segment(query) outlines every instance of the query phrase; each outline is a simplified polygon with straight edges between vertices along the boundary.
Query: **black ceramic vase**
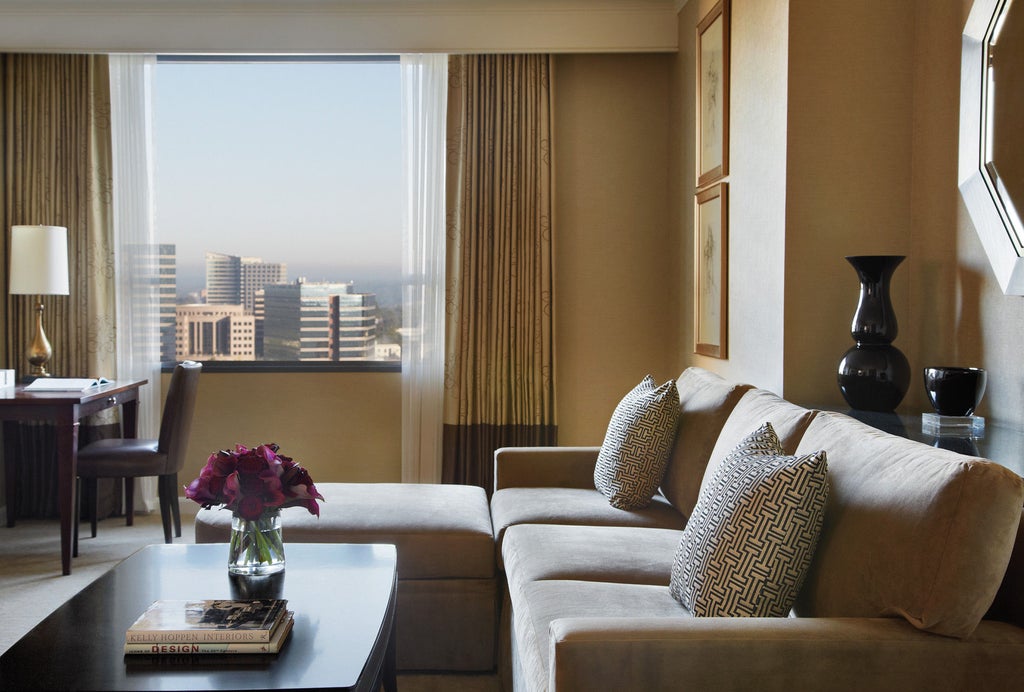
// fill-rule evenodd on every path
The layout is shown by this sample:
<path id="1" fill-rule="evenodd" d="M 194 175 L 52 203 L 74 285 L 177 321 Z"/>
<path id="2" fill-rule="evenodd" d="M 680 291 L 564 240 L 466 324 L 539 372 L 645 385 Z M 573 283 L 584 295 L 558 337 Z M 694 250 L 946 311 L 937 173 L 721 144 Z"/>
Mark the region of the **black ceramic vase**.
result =
<path id="1" fill-rule="evenodd" d="M 860 283 L 859 301 L 852 321 L 851 334 L 856 344 L 845 353 L 839 364 L 837 379 L 839 387 L 847 403 L 854 409 L 887 412 L 895 410 L 905 395 L 909 385 L 910 375 L 909 363 L 900 350 L 891 344 L 899 332 L 890 294 L 890 280 L 895 269 L 905 256 L 848 256 L 847 260 L 856 270 Z"/>

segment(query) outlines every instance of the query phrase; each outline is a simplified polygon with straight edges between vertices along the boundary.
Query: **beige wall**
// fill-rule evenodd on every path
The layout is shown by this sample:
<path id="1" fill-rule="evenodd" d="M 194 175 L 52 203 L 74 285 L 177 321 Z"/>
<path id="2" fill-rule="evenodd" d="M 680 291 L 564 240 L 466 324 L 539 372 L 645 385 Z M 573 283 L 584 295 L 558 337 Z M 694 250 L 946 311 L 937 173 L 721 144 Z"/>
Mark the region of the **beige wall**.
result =
<path id="1" fill-rule="evenodd" d="M 693 255 L 692 242 L 694 222 L 694 104 L 696 26 L 714 2 L 689 3 L 680 14 L 680 51 L 675 74 L 676 88 L 689 97 L 680 97 L 685 147 L 679 194 L 683 247 L 680 288 L 686 307 L 680 347 L 680 366 L 698 365 L 732 379 L 750 382 L 781 393 L 783 385 L 783 361 L 786 230 L 786 172 L 787 0 L 733 0 L 731 13 L 730 166 L 725 181 L 729 187 L 729 246 L 728 359 L 714 359 L 693 354 Z"/>
<path id="2" fill-rule="evenodd" d="M 678 359 L 780 391 L 788 398 L 806 404 L 845 405 L 834 380 L 837 361 L 852 342 L 848 327 L 857 302 L 857 280 L 843 256 L 851 254 L 905 254 L 909 258 L 896 270 L 892 293 L 901 331 L 895 343 L 911 362 L 911 386 L 900 410 L 914 413 L 928 409 L 921 381 L 921 368 L 937 364 L 976 365 L 990 370 L 988 394 L 978 412 L 996 423 L 1024 429 L 1024 370 L 1019 365 L 1019 335 L 1024 333 L 1024 299 L 1002 296 L 957 190 L 957 157 L 960 38 L 971 0 L 870 1 L 854 3 L 823 3 L 816 0 L 733 0 L 731 225 L 730 358 L 724 362 L 692 356 L 692 314 L 685 315 Z M 698 17 L 712 4 L 703 0 L 695 8 L 691 1 L 680 13 L 680 49 L 674 79 L 674 120 L 692 132 L 687 91 L 692 89 L 693 54 L 688 49 Z M 683 249 L 692 239 L 692 198 L 675 208 Z M 679 189 L 685 193 L 694 155 L 683 139 L 673 150 L 681 153 Z M 684 291 L 692 279 L 692 253 L 680 256 Z M 749 273 L 757 271 L 765 292 L 751 291 Z M 756 254 L 736 249 L 759 240 L 765 243 Z M 778 137 L 785 140 L 784 162 L 779 162 Z M 783 305 L 773 304 L 781 281 Z M 775 322 L 755 319 L 766 310 Z M 762 338 L 762 349 L 753 348 L 753 338 Z"/>
<path id="3" fill-rule="evenodd" d="M 204 372 L 201 376 L 195 418 L 185 467 L 178 479 L 183 487 L 197 476 L 210 453 L 241 443 L 249 446 L 276 441 L 284 453 L 309 470 L 315 482 L 398 482 L 401 478 L 401 375 L 396 373 L 225 373 Z M 165 394 L 170 375 L 166 374 L 161 378 Z"/>
<path id="4" fill-rule="evenodd" d="M 911 287 L 920 273 L 921 258 L 912 253 L 911 226 L 913 63 L 913 5 L 882 0 L 854 3 L 821 3 L 814 0 L 791 0 L 789 30 L 789 113 L 787 182 L 785 396 L 804 404 L 842 404 L 835 377 L 838 360 L 853 343 L 849 331 L 858 296 L 858 281 L 844 256 L 859 254 L 901 254 L 909 257 L 897 270 L 893 282 L 893 301 L 900 328 L 895 344 L 906 354 L 914 369 L 919 361 L 915 348 L 918 311 L 910 304 Z"/>
<path id="5" fill-rule="evenodd" d="M 612 410 L 624 394 L 650 372 L 659 382 L 678 373 L 674 357 L 679 312 L 675 252 L 679 237 L 670 221 L 668 197 L 670 171 L 669 120 L 672 55 L 563 55 L 556 58 L 555 81 L 556 276 L 555 317 L 559 443 L 566 445 L 600 445 Z"/>
<path id="6" fill-rule="evenodd" d="M 901 332 L 896 342 L 911 362 L 911 383 L 900 410 L 913 413 L 929 410 L 920 373 L 927 365 L 972 365 L 990 369 L 989 390 L 979 412 L 999 424 L 1024 427 L 1024 401 L 1018 342 L 1024 326 L 1024 301 L 1001 294 L 960 198 L 957 182 L 961 32 L 971 5 L 967 0 L 918 0 L 913 3 L 870 2 L 835 6 L 810 0 L 792 0 L 790 26 L 790 112 L 787 256 L 787 332 L 785 396 L 806 402 L 843 403 L 829 376 L 833 362 L 852 341 L 835 337 L 846 329 L 856 303 L 856 281 L 851 270 L 838 264 L 835 258 L 860 252 L 906 254 L 908 258 L 895 273 L 893 295 Z M 805 339 L 817 329 L 820 339 Z M 847 277 L 847 286 L 833 279 Z"/>

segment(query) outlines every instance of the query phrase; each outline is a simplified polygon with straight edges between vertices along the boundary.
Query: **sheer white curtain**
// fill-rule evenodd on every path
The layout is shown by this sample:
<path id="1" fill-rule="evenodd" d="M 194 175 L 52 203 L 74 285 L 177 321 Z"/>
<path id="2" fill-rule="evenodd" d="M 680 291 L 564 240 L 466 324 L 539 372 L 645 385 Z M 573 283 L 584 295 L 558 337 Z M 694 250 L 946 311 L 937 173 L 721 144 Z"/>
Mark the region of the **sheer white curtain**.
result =
<path id="1" fill-rule="evenodd" d="M 448 55 L 415 54 L 401 56 L 405 199 L 403 264 L 404 284 L 402 368 L 403 400 L 402 429 L 402 482 L 438 483 L 441 479 L 443 414 L 445 263 L 445 174 L 447 86 Z"/>
<path id="2" fill-rule="evenodd" d="M 112 185 L 115 253 L 117 379 L 147 379 L 149 383 L 140 392 L 138 427 L 140 437 L 157 438 L 161 405 L 160 352 L 157 251 L 154 231 L 152 197 L 152 120 L 151 101 L 155 56 L 139 55 L 111 55 L 109 61 L 110 78 L 113 181 Z M 151 511 L 157 507 L 156 478 L 145 478 L 136 483 L 135 510 Z"/>

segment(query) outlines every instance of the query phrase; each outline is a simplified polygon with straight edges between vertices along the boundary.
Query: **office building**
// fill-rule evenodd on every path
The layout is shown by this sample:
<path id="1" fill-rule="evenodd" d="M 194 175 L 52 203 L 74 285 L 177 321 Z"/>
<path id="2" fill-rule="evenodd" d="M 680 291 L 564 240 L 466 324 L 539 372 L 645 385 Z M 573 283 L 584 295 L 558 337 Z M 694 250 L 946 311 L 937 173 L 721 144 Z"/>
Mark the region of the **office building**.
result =
<path id="1" fill-rule="evenodd" d="M 263 342 L 264 358 L 268 360 L 318 360 L 325 361 L 373 359 L 375 355 L 377 310 L 375 294 L 353 292 L 351 283 L 320 282 L 308 283 L 300 280 L 290 284 L 267 285 L 264 289 L 264 313 Z"/>
<path id="2" fill-rule="evenodd" d="M 263 262 L 261 258 L 255 257 L 241 257 L 240 262 L 240 287 L 239 291 L 241 303 L 247 312 L 251 314 L 255 312 L 256 293 L 268 285 L 287 282 L 287 264 L 281 263 Z"/>
<path id="3" fill-rule="evenodd" d="M 176 356 L 176 303 L 177 283 L 176 246 L 172 244 L 160 244 L 158 248 L 157 259 L 160 346 L 160 359 L 165 362 L 174 360 Z"/>
<path id="4" fill-rule="evenodd" d="M 190 304 L 176 306 L 177 342 L 177 355 L 178 359 L 211 360 L 254 360 L 254 316 L 245 314 L 241 305 Z"/>

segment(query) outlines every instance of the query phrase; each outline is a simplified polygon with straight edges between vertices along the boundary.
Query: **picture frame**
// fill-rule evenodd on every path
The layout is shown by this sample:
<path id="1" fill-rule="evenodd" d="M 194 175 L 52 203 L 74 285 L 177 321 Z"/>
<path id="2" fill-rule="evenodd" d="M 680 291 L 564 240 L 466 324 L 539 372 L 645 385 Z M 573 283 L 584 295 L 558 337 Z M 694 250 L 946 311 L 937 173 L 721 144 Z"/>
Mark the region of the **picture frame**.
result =
<path id="1" fill-rule="evenodd" d="M 697 80 L 697 185 L 698 189 L 724 178 L 728 173 L 729 145 L 730 43 L 730 0 L 720 0 L 697 25 Z"/>
<path id="2" fill-rule="evenodd" d="M 723 359 L 727 358 L 728 314 L 728 183 L 719 183 L 697 193 L 695 197 L 694 296 L 694 352 L 698 354 Z"/>

